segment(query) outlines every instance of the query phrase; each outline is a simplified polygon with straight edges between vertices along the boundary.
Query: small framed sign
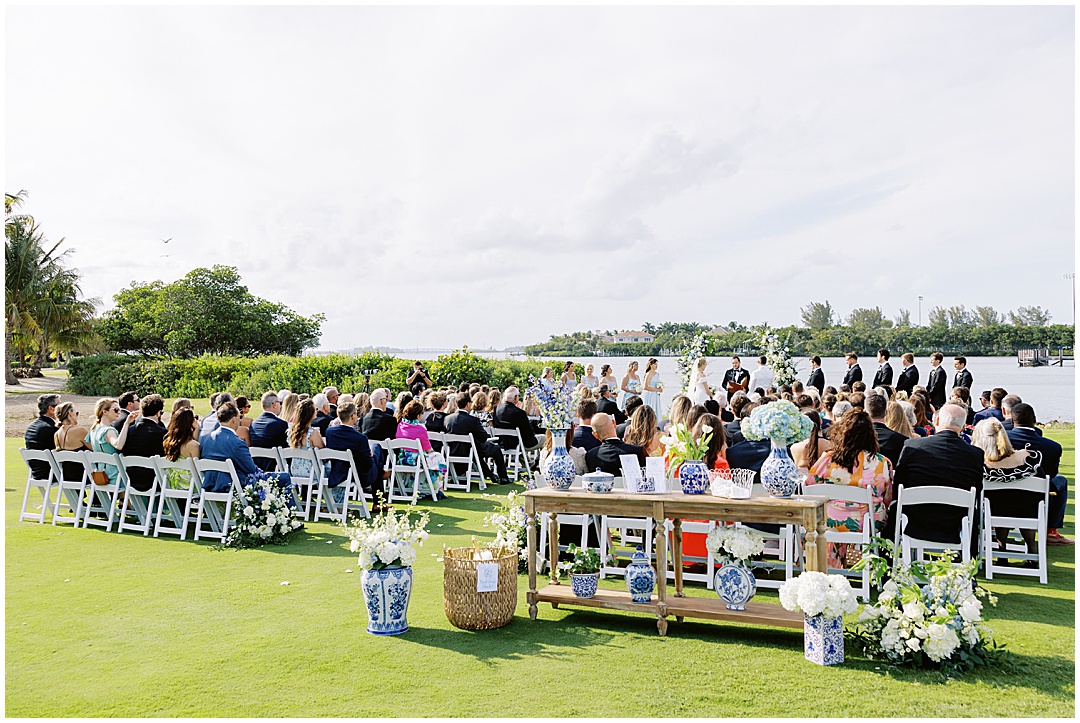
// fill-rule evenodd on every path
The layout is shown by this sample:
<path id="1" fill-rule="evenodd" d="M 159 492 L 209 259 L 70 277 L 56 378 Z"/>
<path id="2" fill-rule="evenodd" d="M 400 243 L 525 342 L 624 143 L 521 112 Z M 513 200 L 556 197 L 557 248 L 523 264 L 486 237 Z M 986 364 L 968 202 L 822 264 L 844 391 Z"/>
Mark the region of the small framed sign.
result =
<path id="1" fill-rule="evenodd" d="M 477 565 L 477 592 L 492 592 L 497 590 L 498 578 L 498 563 L 481 563 Z"/>

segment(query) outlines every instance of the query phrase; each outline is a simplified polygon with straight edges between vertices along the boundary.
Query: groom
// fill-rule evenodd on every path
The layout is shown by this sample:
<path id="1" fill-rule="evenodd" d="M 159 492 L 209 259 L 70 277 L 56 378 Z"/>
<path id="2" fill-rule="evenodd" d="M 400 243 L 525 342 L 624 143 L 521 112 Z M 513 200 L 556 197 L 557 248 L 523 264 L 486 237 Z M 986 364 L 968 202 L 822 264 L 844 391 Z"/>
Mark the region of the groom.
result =
<path id="1" fill-rule="evenodd" d="M 737 356 L 732 356 L 732 368 L 727 371 L 722 381 L 722 387 L 727 393 L 728 402 L 733 395 L 739 391 L 747 391 L 750 375 L 746 370 L 741 368 L 741 359 Z"/>

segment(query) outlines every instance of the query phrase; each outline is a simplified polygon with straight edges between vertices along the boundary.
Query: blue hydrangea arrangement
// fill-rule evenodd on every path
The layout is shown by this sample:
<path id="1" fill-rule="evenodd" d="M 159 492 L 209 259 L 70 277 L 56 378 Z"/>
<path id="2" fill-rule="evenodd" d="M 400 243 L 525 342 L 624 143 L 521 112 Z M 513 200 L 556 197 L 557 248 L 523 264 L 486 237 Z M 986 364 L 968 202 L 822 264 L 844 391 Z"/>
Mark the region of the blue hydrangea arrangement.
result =
<path id="1" fill-rule="evenodd" d="M 808 438 L 813 428 L 813 424 L 809 418 L 802 414 L 794 403 L 786 400 L 780 400 L 755 408 L 749 417 L 741 422 L 741 430 L 745 438 L 752 440 L 768 439 L 779 446 L 787 446 Z"/>

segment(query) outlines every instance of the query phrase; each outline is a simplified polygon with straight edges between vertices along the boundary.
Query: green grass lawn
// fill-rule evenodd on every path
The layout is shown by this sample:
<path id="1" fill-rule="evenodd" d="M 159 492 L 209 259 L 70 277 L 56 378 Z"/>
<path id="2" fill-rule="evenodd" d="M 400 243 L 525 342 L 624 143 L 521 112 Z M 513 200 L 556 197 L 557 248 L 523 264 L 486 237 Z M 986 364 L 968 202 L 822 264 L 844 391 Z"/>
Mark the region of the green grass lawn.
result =
<path id="1" fill-rule="evenodd" d="M 357 562 L 340 530 L 329 523 L 310 524 L 291 545 L 244 551 L 216 550 L 209 544 L 16 521 L 27 474 L 17 451 L 23 441 L 9 438 L 6 447 L 6 714 L 10 716 L 463 716 L 698 717 L 731 716 L 1074 717 L 1074 561 L 1072 548 L 1051 547 L 1050 585 L 1040 586 L 1035 578 L 1000 578 L 987 585 L 1001 600 L 988 614 L 990 625 L 1028 669 L 1022 674 L 984 669 L 944 684 L 925 671 L 891 673 L 849 649 L 844 667 L 822 669 L 803 660 L 801 631 L 698 621 L 671 622 L 668 637 L 658 637 L 653 616 L 541 605 L 538 621 L 529 621 L 524 597 L 528 577 L 520 575 L 518 609 L 512 624 L 495 631 L 467 632 L 450 627 L 442 608 L 441 547 L 467 545 L 471 536 L 492 537 L 481 521 L 491 504 L 476 492 L 431 505 L 431 536 L 417 561 L 407 634 L 390 638 L 367 635 Z M 1063 474 L 1074 479 L 1073 430 L 1050 433 L 1067 448 Z M 762 591 L 756 600 L 777 603 L 776 591 Z M 1071 500 L 1065 533 L 1074 535 Z M 623 582 L 609 579 L 601 584 L 617 589 Z M 688 594 L 713 595 L 693 585 Z"/>

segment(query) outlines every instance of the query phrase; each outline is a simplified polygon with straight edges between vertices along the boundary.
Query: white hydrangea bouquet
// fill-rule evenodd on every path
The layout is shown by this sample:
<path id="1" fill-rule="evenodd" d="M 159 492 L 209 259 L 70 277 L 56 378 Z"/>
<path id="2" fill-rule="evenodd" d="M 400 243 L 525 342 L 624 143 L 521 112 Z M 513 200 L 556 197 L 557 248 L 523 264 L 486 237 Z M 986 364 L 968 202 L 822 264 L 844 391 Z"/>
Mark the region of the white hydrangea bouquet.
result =
<path id="1" fill-rule="evenodd" d="M 539 407 L 543 427 L 548 430 L 563 430 L 570 429 L 573 425 L 573 419 L 576 408 L 574 391 L 561 384 L 550 386 L 539 384 L 534 375 L 529 375 L 530 386 L 525 389 L 525 404 L 534 403 Z"/>
<path id="2" fill-rule="evenodd" d="M 764 548 L 764 537 L 754 529 L 746 527 L 739 527 L 732 525 L 718 525 L 706 536 L 706 547 L 723 565 L 738 564 L 745 566 L 748 559 L 763 552 Z"/>
<path id="3" fill-rule="evenodd" d="M 483 498 L 491 498 L 497 507 L 485 515 L 484 522 L 484 527 L 495 527 L 496 535 L 493 545 L 497 547 L 510 547 L 518 551 L 518 569 L 520 573 L 527 568 L 527 519 L 520 493 L 512 491 L 505 497 L 484 493 Z"/>
<path id="4" fill-rule="evenodd" d="M 255 475 L 249 475 L 241 491 L 239 500 L 233 504 L 231 529 L 224 543 L 226 547 L 246 548 L 262 546 L 269 543 L 284 544 L 288 542 L 288 535 L 302 527 L 302 522 L 296 519 L 294 510 L 290 507 L 278 484 L 278 477 L 273 475 L 260 478 Z"/>
<path id="5" fill-rule="evenodd" d="M 779 400 L 755 408 L 751 413 L 749 418 L 743 420 L 740 425 L 742 433 L 747 439 L 754 440 L 770 439 L 775 445 L 785 447 L 808 438 L 813 428 L 813 424 L 809 418 L 802 414 L 795 404 L 786 400 Z"/>
<path id="6" fill-rule="evenodd" d="M 762 355 L 766 357 L 766 364 L 774 373 L 774 384 L 778 387 L 785 384 L 790 384 L 797 379 L 798 373 L 797 367 L 791 355 L 790 346 L 786 340 L 782 340 L 768 325 L 764 325 L 761 329 L 760 345 L 762 350 Z"/>
<path id="7" fill-rule="evenodd" d="M 370 519 L 358 519 L 345 526 L 346 533 L 350 540 L 350 551 L 358 554 L 358 564 L 365 570 L 377 570 L 392 566 L 409 567 L 414 563 L 417 555 L 415 547 L 422 546 L 428 535 L 426 528 L 430 518 L 429 512 L 423 512 L 415 522 L 410 521 L 410 512 L 398 516 L 391 507 L 384 512 Z"/>
<path id="8" fill-rule="evenodd" d="M 963 672 L 980 665 L 1011 664 L 1011 655 L 994 640 L 992 630 L 982 621 L 983 598 L 991 605 L 996 605 L 996 598 L 975 583 L 975 578 L 980 562 L 977 558 L 964 565 L 953 565 L 950 555 L 928 562 L 915 562 L 899 565 L 891 571 L 892 578 L 884 583 L 876 605 L 867 605 L 857 619 L 855 635 L 868 658 L 914 667 L 933 665 L 947 674 Z M 872 579 L 878 583 L 888 568 L 888 563 L 876 552 L 882 548 L 892 548 L 891 543 L 876 537 L 873 551 L 852 569 L 870 566 Z"/>
<path id="9" fill-rule="evenodd" d="M 832 618 L 854 613 L 858 608 L 857 598 L 847 578 L 842 575 L 828 575 L 820 572 L 806 571 L 784 583 L 779 590 L 779 596 L 782 606 L 787 610 L 800 612 L 811 617 L 820 615 Z"/>

